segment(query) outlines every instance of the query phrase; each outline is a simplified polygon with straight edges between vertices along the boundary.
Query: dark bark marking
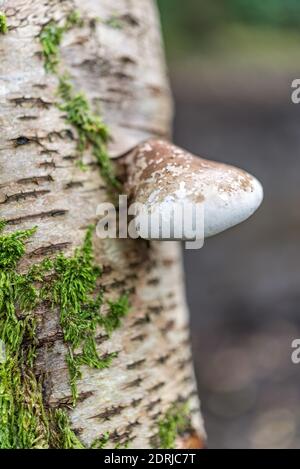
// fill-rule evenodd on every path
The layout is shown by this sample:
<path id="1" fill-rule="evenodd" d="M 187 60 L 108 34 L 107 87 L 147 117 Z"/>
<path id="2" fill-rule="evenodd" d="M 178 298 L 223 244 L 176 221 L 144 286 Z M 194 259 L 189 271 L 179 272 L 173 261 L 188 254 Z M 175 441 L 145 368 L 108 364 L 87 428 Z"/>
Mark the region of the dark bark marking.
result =
<path id="1" fill-rule="evenodd" d="M 109 335 L 100 335 L 95 338 L 97 344 L 99 345 L 103 343 L 104 342 L 109 339 Z"/>
<path id="2" fill-rule="evenodd" d="M 113 270 L 111 266 L 109 265 L 103 265 L 102 269 L 102 273 L 103 275 L 106 274 L 110 274 L 112 271 Z"/>
<path id="3" fill-rule="evenodd" d="M 146 324 L 151 322 L 151 318 L 149 314 L 146 313 L 143 317 L 139 318 L 138 318 L 134 321 L 130 327 L 134 327 Z"/>
<path id="4" fill-rule="evenodd" d="M 130 431 L 126 431 L 122 433 L 120 433 L 116 430 L 110 434 L 110 440 L 114 442 L 114 443 L 118 443 L 122 444 L 123 443 L 127 443 L 133 440 L 135 438 L 131 437 L 131 433 Z"/>
<path id="5" fill-rule="evenodd" d="M 178 304 L 174 302 L 175 303 L 171 303 L 166 309 L 170 311 L 171 310 L 176 309 L 178 306 Z"/>
<path id="6" fill-rule="evenodd" d="M 106 289 L 110 288 L 115 289 L 126 286 L 126 281 L 124 279 L 120 280 L 116 280 L 116 278 L 113 282 L 108 285 L 106 285 Z"/>
<path id="7" fill-rule="evenodd" d="M 129 424 L 125 427 L 124 428 L 125 432 L 131 432 L 131 430 L 132 430 L 138 426 L 142 425 L 141 424 L 137 419 L 136 421 L 128 423 Z"/>
<path id="8" fill-rule="evenodd" d="M 164 334 L 168 332 L 173 329 L 174 329 L 175 325 L 176 324 L 174 320 L 170 320 L 161 328 L 161 332 Z"/>
<path id="9" fill-rule="evenodd" d="M 135 362 L 128 364 L 127 367 L 128 370 L 132 370 L 137 368 L 141 366 L 141 365 L 145 363 L 146 359 L 143 359 L 139 360 Z"/>
<path id="10" fill-rule="evenodd" d="M 77 156 L 75 155 L 65 155 L 67 156 L 63 156 L 63 160 L 72 161 L 76 160 L 77 158 Z"/>
<path id="11" fill-rule="evenodd" d="M 94 391 L 83 391 L 85 392 L 78 393 L 77 399 L 77 403 L 83 402 L 84 401 L 90 397 L 94 395 Z M 72 405 L 72 397 L 70 396 L 67 397 L 59 399 L 59 405 L 68 407 Z"/>
<path id="12" fill-rule="evenodd" d="M 178 368 L 179 370 L 183 370 L 186 366 L 192 365 L 192 356 L 190 356 L 184 359 L 180 360 L 179 360 L 178 364 Z"/>
<path id="13" fill-rule="evenodd" d="M 40 182 L 52 182 L 54 181 L 53 177 L 49 174 L 50 175 L 40 176 L 34 176 L 26 178 L 20 179 L 16 182 L 19 184 L 29 184 L 33 183 L 34 184 L 39 185 Z"/>
<path id="14" fill-rule="evenodd" d="M 161 280 L 158 278 L 151 278 L 153 279 L 149 279 L 147 283 L 148 285 L 152 285 L 155 286 L 159 284 Z"/>
<path id="15" fill-rule="evenodd" d="M 84 183 L 85 182 L 79 181 L 71 181 L 65 185 L 65 189 L 70 189 L 74 188 L 83 187 Z"/>
<path id="16" fill-rule="evenodd" d="M 50 190 L 33 190 L 35 191 L 23 192 L 22 192 L 10 195 L 6 195 L 4 201 L 0 202 L 0 204 L 4 204 L 21 200 L 24 200 L 28 198 L 37 198 L 46 194 L 50 193 Z"/>
<path id="17" fill-rule="evenodd" d="M 128 383 L 124 386 L 124 389 L 128 389 L 132 388 L 139 387 L 143 381 L 143 378 L 139 377 L 138 378 Z"/>
<path id="18" fill-rule="evenodd" d="M 10 141 L 14 143 L 12 144 L 16 147 L 26 145 L 33 143 L 36 144 L 41 145 L 37 137 L 27 137 L 23 135 L 20 136 L 14 139 L 10 139 Z"/>
<path id="19" fill-rule="evenodd" d="M 39 167 L 54 168 L 56 168 L 56 165 L 54 161 L 53 160 L 51 161 L 46 161 L 39 164 Z"/>
<path id="20" fill-rule="evenodd" d="M 161 313 L 163 310 L 164 309 L 162 305 L 158 305 L 160 306 L 148 306 L 147 310 L 148 312 L 156 315 Z"/>
<path id="21" fill-rule="evenodd" d="M 30 115 L 21 115 L 23 116 L 19 116 L 18 119 L 19 120 L 25 121 L 36 120 L 38 119 L 38 116 Z"/>
<path id="22" fill-rule="evenodd" d="M 160 403 L 161 403 L 161 398 L 159 398 L 154 401 L 153 401 L 146 405 L 146 407 L 145 407 L 147 411 L 151 411 L 152 410 Z"/>
<path id="23" fill-rule="evenodd" d="M 72 244 L 71 242 L 66 242 L 62 243 L 53 244 L 46 246 L 42 246 L 29 253 L 29 257 L 37 256 L 41 256 L 45 255 L 52 254 L 55 252 L 64 250 Z"/>
<path id="24" fill-rule="evenodd" d="M 39 348 L 45 345 L 51 345 L 55 343 L 60 340 L 63 340 L 63 332 L 59 330 L 50 335 L 49 335 L 40 339 L 38 339 L 37 348 Z"/>
<path id="25" fill-rule="evenodd" d="M 168 359 L 170 358 L 171 354 L 171 353 L 167 354 L 161 356 L 155 360 L 155 363 L 159 365 L 161 365 L 165 364 Z"/>
<path id="26" fill-rule="evenodd" d="M 52 217 L 63 216 L 67 214 L 69 210 L 60 209 L 56 209 L 46 212 L 42 212 L 34 214 L 31 214 L 12 219 L 7 220 L 7 224 L 13 224 L 13 225 L 21 223 L 27 221 L 36 219 L 40 219 Z"/>
<path id="27" fill-rule="evenodd" d="M 122 412 L 126 407 L 121 405 L 117 406 L 113 406 L 104 410 L 104 411 L 91 417 L 88 418 L 91 419 L 99 419 L 104 421 L 108 421 L 113 417 L 121 414 Z"/>
<path id="28" fill-rule="evenodd" d="M 130 339 L 132 341 L 140 341 L 142 342 L 146 337 L 146 335 L 145 334 L 141 334 L 136 336 L 135 336 Z"/>
<path id="29" fill-rule="evenodd" d="M 130 404 L 130 406 L 131 406 L 135 408 L 141 403 L 143 399 L 141 398 L 137 398 L 139 399 L 133 399 Z"/>
<path id="30" fill-rule="evenodd" d="M 150 388 L 147 389 L 147 390 L 149 393 L 154 392 L 160 389 L 165 386 L 166 383 L 165 382 L 161 382 L 155 385 Z"/>
<path id="31" fill-rule="evenodd" d="M 192 376 L 188 375 L 186 376 L 185 376 L 179 381 L 182 383 L 186 383 L 193 382 L 193 380 Z"/>
<path id="32" fill-rule="evenodd" d="M 128 13 L 125 14 L 120 17 L 123 21 L 124 21 L 130 26 L 134 27 L 138 27 L 140 24 L 140 22 L 138 18 L 132 14 Z"/>
<path id="33" fill-rule="evenodd" d="M 39 97 L 38 98 L 34 97 L 26 97 L 22 96 L 24 97 L 12 98 L 9 101 L 14 103 L 15 105 L 24 107 L 25 104 L 27 107 L 36 108 L 42 108 L 46 109 L 50 108 L 53 104 L 54 103 L 48 102 Z M 39 87 L 41 86 L 40 84 Z"/>

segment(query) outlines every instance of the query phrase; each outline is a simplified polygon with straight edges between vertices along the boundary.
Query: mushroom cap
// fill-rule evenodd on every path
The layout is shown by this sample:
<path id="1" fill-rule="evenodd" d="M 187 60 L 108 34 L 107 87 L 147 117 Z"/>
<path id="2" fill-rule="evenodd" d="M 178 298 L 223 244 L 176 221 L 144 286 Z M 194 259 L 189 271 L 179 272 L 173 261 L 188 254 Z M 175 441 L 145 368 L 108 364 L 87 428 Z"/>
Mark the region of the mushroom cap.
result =
<path id="1" fill-rule="evenodd" d="M 254 213 L 263 200 L 263 190 L 261 184 L 255 177 L 236 167 L 200 158 L 166 141 L 152 139 L 137 146 L 128 158 L 128 174 L 127 189 L 134 202 L 142 203 L 148 208 L 149 214 L 159 210 L 161 215 L 160 223 L 164 223 L 169 214 L 168 210 L 172 204 L 189 202 L 193 204 L 203 203 L 204 209 L 204 224 L 203 231 L 204 237 L 210 237 L 244 221 Z M 140 235 L 147 239 L 163 239 L 160 228 L 154 236 Z M 181 239 L 190 239 L 189 236 Z"/>

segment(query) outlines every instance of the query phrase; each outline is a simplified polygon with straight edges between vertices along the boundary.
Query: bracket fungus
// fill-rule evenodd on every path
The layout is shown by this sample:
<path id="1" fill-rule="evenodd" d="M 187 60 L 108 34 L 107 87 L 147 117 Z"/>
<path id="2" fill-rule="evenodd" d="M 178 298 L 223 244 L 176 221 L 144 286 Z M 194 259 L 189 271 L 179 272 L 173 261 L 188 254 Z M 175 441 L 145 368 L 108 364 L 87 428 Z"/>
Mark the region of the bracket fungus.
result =
<path id="1" fill-rule="evenodd" d="M 229 165 L 207 160 L 196 156 L 166 141 L 153 139 L 142 143 L 126 156 L 126 168 L 127 174 L 126 191 L 134 203 L 145 208 L 137 219 L 139 225 L 138 229 L 141 237 L 147 239 L 165 239 L 174 240 L 179 239 L 187 241 L 209 237 L 221 232 L 245 220 L 252 215 L 262 202 L 263 196 L 263 190 L 261 184 L 255 177 L 240 169 Z M 174 215 L 174 208 L 183 207 L 182 221 L 183 231 L 179 229 L 180 222 Z M 194 210 L 197 205 L 200 210 Z M 198 219 L 203 215 L 203 221 Z"/>

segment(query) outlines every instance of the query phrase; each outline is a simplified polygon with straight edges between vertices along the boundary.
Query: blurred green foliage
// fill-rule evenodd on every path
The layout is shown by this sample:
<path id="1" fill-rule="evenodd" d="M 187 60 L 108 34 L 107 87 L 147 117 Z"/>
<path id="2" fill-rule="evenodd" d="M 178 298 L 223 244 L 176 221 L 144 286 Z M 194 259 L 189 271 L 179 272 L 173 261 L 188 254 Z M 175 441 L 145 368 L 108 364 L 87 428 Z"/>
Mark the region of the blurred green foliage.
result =
<path id="1" fill-rule="evenodd" d="M 300 4 L 299 0 L 228 0 L 223 3 L 227 3 L 229 13 L 233 20 L 258 25 L 268 25 L 274 27 L 295 28 L 299 28 L 300 24 Z"/>
<path id="2" fill-rule="evenodd" d="M 195 50 L 204 50 L 212 47 L 216 37 L 224 35 L 232 28 L 252 29 L 256 31 L 263 31 L 267 34 L 276 32 L 277 35 L 300 34 L 300 0 L 181 0 L 157 0 L 161 15 L 167 50 L 170 57 Z"/>

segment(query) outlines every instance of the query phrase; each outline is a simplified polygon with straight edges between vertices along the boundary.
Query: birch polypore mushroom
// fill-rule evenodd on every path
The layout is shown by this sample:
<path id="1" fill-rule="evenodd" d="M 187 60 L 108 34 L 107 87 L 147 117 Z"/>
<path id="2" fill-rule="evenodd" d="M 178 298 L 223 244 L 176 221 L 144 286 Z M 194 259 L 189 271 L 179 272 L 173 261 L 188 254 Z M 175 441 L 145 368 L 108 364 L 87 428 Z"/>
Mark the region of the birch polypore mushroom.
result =
<path id="1" fill-rule="evenodd" d="M 212 236 L 242 222 L 252 215 L 262 202 L 263 196 L 263 190 L 261 184 L 256 178 L 239 168 L 197 157 L 186 151 L 166 141 L 153 139 L 145 142 L 136 147 L 127 158 L 127 189 L 133 201 L 146 207 L 146 211 L 138 219 L 140 236 L 147 239 L 166 239 L 165 233 L 171 224 L 170 239 L 194 240 L 196 236 L 200 236 L 202 231 L 204 237 Z M 179 236 L 180 230 L 176 229 L 176 220 L 171 219 L 174 215 L 172 207 L 180 205 L 185 208 L 197 204 L 203 207 L 203 222 L 195 229 L 195 219 L 191 226 Z M 194 217 L 196 212 L 192 211 L 187 214 Z M 153 227 L 153 220 L 157 221 L 158 225 Z"/>

